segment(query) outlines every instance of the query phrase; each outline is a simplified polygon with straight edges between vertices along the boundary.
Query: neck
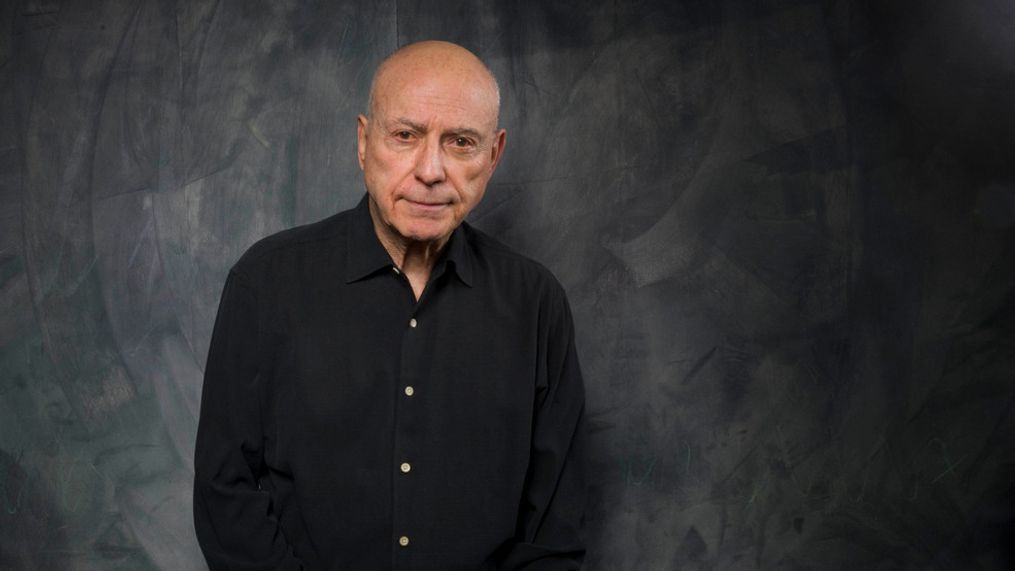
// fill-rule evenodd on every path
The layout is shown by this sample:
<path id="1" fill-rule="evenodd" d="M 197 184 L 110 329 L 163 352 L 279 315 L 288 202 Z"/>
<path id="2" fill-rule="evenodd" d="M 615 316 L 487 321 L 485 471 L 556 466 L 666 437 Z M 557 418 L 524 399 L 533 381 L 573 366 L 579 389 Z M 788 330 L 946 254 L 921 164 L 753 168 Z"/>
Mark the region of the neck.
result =
<path id="1" fill-rule="evenodd" d="M 377 233 L 382 244 L 396 266 L 405 273 L 414 273 L 423 272 L 428 277 L 441 253 L 448 242 L 448 237 L 435 241 L 418 241 L 406 239 L 395 238 L 379 233 Z"/>
<path id="2" fill-rule="evenodd" d="M 409 280 L 416 298 L 419 299 L 439 256 L 449 241 L 450 235 L 432 241 L 414 240 L 402 236 L 382 221 L 371 202 L 370 212 L 375 232 L 380 242 L 389 255 L 395 265 Z"/>

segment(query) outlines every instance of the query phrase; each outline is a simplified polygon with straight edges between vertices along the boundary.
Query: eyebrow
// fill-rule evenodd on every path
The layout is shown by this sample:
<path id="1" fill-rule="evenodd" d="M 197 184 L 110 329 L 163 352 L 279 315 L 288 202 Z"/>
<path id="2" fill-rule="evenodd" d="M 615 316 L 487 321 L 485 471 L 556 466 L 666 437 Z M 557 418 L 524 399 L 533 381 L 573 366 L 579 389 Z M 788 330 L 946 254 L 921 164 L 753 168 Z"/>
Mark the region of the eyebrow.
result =
<path id="1" fill-rule="evenodd" d="M 466 127 L 456 127 L 445 132 L 445 135 L 461 135 L 471 137 L 478 140 L 483 140 L 484 138 L 480 132 L 474 129 Z M 404 125 L 418 132 L 424 133 L 428 131 L 428 129 L 425 125 L 417 123 L 407 118 L 398 118 L 393 121 L 393 124 L 399 124 Z"/>

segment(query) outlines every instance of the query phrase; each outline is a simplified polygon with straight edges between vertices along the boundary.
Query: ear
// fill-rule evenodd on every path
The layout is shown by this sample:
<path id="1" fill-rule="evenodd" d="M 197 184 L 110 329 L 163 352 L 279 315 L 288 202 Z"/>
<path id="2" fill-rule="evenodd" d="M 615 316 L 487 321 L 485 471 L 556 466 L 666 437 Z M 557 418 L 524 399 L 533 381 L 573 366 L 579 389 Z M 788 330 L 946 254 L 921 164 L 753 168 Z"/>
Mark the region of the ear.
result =
<path id="1" fill-rule="evenodd" d="M 362 114 L 359 114 L 357 118 L 357 152 L 359 165 L 362 171 L 364 167 L 366 152 L 369 123 L 369 119 Z"/>
<path id="2" fill-rule="evenodd" d="M 497 166 L 502 155 L 506 144 L 506 130 L 502 128 L 495 133 L 494 141 L 490 151 L 491 153 L 491 159 L 490 174 L 492 175 Z"/>

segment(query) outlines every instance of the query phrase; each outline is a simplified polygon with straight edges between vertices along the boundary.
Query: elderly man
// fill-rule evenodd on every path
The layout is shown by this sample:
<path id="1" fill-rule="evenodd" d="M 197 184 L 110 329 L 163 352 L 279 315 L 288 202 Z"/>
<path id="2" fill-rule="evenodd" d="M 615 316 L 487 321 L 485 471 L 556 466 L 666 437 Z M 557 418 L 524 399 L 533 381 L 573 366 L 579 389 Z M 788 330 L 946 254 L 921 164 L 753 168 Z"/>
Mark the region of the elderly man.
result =
<path id="1" fill-rule="evenodd" d="M 472 52 L 446 42 L 425 42 L 401 48 L 381 64 L 373 80 L 368 117 L 358 117 L 358 156 L 367 192 L 357 207 L 321 221 L 273 235 L 255 244 L 230 271 L 222 296 L 206 368 L 195 462 L 194 512 L 198 538 L 211 568 L 404 569 L 577 569 L 583 557 L 583 390 L 569 308 L 562 288 L 546 269 L 462 222 L 482 197 L 505 147 L 505 131 L 498 128 L 499 92 L 492 74 Z"/>

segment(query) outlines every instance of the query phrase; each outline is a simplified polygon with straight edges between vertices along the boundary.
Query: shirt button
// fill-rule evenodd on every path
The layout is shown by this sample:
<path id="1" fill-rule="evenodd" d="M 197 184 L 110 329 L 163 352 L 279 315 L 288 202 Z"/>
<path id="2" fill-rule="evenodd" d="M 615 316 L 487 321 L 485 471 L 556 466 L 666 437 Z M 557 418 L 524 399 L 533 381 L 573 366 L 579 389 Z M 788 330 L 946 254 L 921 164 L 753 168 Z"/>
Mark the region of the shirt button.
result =
<path id="1" fill-rule="evenodd" d="M 417 321 L 415 318 L 411 318 L 409 322 L 409 326 L 412 328 L 416 328 L 417 326 Z"/>
<path id="2" fill-rule="evenodd" d="M 411 468 L 410 464 L 406 462 L 405 462 L 400 465 L 400 469 L 402 473 L 406 473 L 410 472 Z"/>
<path id="3" fill-rule="evenodd" d="M 399 537 L 398 542 L 400 546 L 405 547 L 409 545 L 409 539 L 408 537 L 403 535 L 404 536 Z"/>
<path id="4" fill-rule="evenodd" d="M 414 392 L 414 388 L 411 386 L 406 386 L 404 390 L 405 395 L 408 396 L 413 396 Z"/>

